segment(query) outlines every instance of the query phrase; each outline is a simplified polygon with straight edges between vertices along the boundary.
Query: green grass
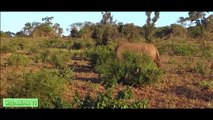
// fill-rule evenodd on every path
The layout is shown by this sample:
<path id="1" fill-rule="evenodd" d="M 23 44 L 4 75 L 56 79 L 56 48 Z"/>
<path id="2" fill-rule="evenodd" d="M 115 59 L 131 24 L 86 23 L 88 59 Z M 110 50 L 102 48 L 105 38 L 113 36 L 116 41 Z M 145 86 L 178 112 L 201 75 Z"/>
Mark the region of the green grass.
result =
<path id="1" fill-rule="evenodd" d="M 8 65 L 17 66 L 26 66 L 30 64 L 31 63 L 31 59 L 29 58 L 27 58 L 29 57 L 24 55 L 18 54 L 13 54 L 8 58 L 7 63 Z"/>

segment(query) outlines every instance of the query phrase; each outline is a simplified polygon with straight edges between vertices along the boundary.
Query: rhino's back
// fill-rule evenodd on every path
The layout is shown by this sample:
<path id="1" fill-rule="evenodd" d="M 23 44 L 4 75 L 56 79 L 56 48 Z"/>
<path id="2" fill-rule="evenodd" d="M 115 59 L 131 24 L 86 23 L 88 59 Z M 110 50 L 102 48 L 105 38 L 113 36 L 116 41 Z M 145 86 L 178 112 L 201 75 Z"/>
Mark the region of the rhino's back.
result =
<path id="1" fill-rule="evenodd" d="M 149 55 L 151 57 L 154 59 L 155 59 L 157 50 L 155 46 L 153 44 L 143 43 L 124 43 L 121 45 L 121 49 L 122 48 L 125 50 L 130 50 L 136 52 L 138 52 Z"/>

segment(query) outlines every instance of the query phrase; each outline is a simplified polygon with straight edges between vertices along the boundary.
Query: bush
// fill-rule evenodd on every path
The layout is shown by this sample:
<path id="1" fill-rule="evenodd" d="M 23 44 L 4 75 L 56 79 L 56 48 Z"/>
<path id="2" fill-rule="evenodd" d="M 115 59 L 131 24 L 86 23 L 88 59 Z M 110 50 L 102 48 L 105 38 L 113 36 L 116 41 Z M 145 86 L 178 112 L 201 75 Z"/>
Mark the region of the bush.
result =
<path id="1" fill-rule="evenodd" d="M 117 97 L 120 95 L 113 96 L 112 92 L 113 91 L 109 89 L 102 93 L 98 93 L 98 94 L 96 98 L 97 99 L 93 99 L 90 94 L 88 94 L 82 99 L 81 100 L 78 94 L 75 95 L 77 96 L 74 103 L 75 103 L 77 104 L 77 108 L 90 109 L 125 109 L 132 108 L 130 109 L 139 108 L 147 108 L 148 104 L 149 103 L 145 100 L 139 101 L 134 100 L 136 99 L 125 98 Z M 124 92 L 124 94 L 126 90 L 124 91 L 119 91 L 119 93 Z"/>
<path id="2" fill-rule="evenodd" d="M 59 68 L 63 68 L 67 67 L 67 62 L 71 59 L 72 55 L 73 54 L 69 53 L 71 52 L 65 49 L 48 49 L 43 51 L 42 50 L 39 54 L 35 54 L 34 59 L 34 60 L 36 63 L 41 62 L 47 62 L 51 63 L 54 67 Z"/>
<path id="3" fill-rule="evenodd" d="M 44 47 L 47 48 L 45 47 L 50 48 L 60 48 L 62 45 L 63 41 L 56 39 L 52 39 L 50 40 L 46 40 L 43 45 L 43 47 Z"/>
<path id="4" fill-rule="evenodd" d="M 70 73 L 64 72 L 66 71 L 56 70 L 52 70 L 44 69 L 38 72 L 33 72 L 31 71 L 22 75 L 18 77 L 17 76 L 12 79 L 13 83 L 10 88 L 8 92 L 9 97 L 14 98 L 38 98 L 39 100 L 39 108 L 62 108 L 64 104 L 62 98 L 64 87 L 66 81 L 71 79 L 70 77 Z M 61 74 L 62 72 L 63 74 L 63 75 Z"/>
<path id="5" fill-rule="evenodd" d="M 78 57 L 82 59 L 87 60 L 88 59 L 87 56 L 86 52 L 81 50 L 71 50 L 72 57 L 74 58 Z"/>
<path id="6" fill-rule="evenodd" d="M 26 56 L 18 54 L 15 54 L 11 55 L 8 59 L 8 65 L 19 66 L 27 66 L 30 62 L 31 60 Z"/>
<path id="7" fill-rule="evenodd" d="M 16 52 L 16 47 L 8 45 L 9 44 L 5 44 L 1 45 L 1 50 L 0 48 L 1 51 L 0 52 L 3 53 L 12 53 Z"/>
<path id="8" fill-rule="evenodd" d="M 72 49 L 77 50 L 83 49 L 90 48 L 94 46 L 94 43 L 90 40 L 76 40 L 78 41 L 74 41 L 74 43 L 72 47 Z"/>
<path id="9" fill-rule="evenodd" d="M 185 56 L 192 55 L 198 52 L 199 52 L 198 46 L 196 46 L 192 44 L 176 44 L 174 47 L 174 44 L 172 49 L 173 51 L 174 56 L 175 55 L 180 55 Z"/>
<path id="10" fill-rule="evenodd" d="M 86 50 L 87 58 L 88 56 L 90 60 L 90 64 L 93 66 L 97 66 L 104 63 L 107 64 L 112 62 L 115 55 L 114 56 L 114 51 L 108 46 L 97 46 L 97 47 L 90 49 L 87 51 Z"/>
<path id="11" fill-rule="evenodd" d="M 127 52 L 127 53 L 124 54 L 124 61 L 118 62 L 114 61 L 111 65 L 107 67 L 103 67 L 106 65 L 101 65 L 97 67 L 98 71 L 102 72 L 101 73 L 101 79 L 103 83 L 106 87 L 112 87 L 116 84 L 114 83 L 121 83 L 127 85 L 141 86 L 152 83 L 156 82 L 161 79 L 162 73 L 162 72 L 148 56 L 144 55 L 143 56 Z"/>
<path id="12" fill-rule="evenodd" d="M 50 60 L 49 60 L 51 64 L 55 66 L 57 68 L 65 68 L 67 66 L 67 62 L 72 58 L 68 55 L 63 53 L 61 54 L 55 54 L 51 56 Z"/>
<path id="13" fill-rule="evenodd" d="M 116 61 L 114 57 L 115 55 L 114 51 L 113 51 L 106 46 L 98 47 L 89 52 L 90 54 L 90 62 L 94 67 L 95 71 L 99 73 L 99 76 L 102 81 L 102 84 L 106 87 L 112 87 L 118 83 L 122 83 L 126 85 L 132 85 L 139 86 L 155 82 L 161 79 L 162 71 L 158 69 L 154 62 L 147 56 L 146 55 L 140 56 L 142 55 L 136 55 L 132 53 L 128 53 L 128 52 L 124 54 L 124 60 L 122 61 Z"/>
<path id="14" fill-rule="evenodd" d="M 56 39 L 53 39 L 45 41 L 42 45 L 43 48 L 57 48 L 68 49 L 68 50 L 72 49 L 74 43 L 73 40 L 64 40 Z"/>
<path id="15" fill-rule="evenodd" d="M 129 86 L 128 85 L 124 91 L 119 91 L 117 95 L 117 98 L 120 99 L 131 99 L 133 96 L 132 92 Z"/>
<path id="16" fill-rule="evenodd" d="M 203 36 L 202 35 L 201 28 L 199 26 L 195 26 L 193 27 L 189 27 L 188 29 L 188 33 L 190 37 L 195 38 Z"/>
<path id="17" fill-rule="evenodd" d="M 164 54 L 175 55 L 185 56 L 194 55 L 198 53 L 199 53 L 199 47 L 194 44 L 191 44 L 179 41 L 179 43 L 169 43 L 168 45 L 168 43 L 160 45 L 159 49 L 158 49 L 160 54 Z"/>

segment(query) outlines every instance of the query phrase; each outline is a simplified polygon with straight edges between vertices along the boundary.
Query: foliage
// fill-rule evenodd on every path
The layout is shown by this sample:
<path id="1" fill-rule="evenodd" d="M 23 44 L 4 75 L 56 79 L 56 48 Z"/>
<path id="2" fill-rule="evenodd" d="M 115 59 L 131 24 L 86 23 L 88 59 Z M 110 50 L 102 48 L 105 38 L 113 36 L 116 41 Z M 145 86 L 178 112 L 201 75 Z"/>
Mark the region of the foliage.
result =
<path id="1" fill-rule="evenodd" d="M 196 50 L 196 49 L 193 45 L 189 45 L 185 46 L 187 45 L 178 44 L 172 48 L 173 52 L 174 55 L 178 55 L 187 56 L 192 55 Z"/>
<path id="2" fill-rule="evenodd" d="M 97 46 L 98 45 L 108 45 L 109 41 L 117 39 L 119 35 L 117 28 L 117 27 L 114 21 L 112 21 L 113 19 L 112 15 L 111 17 L 111 12 L 104 12 L 101 14 L 103 14 L 101 22 L 97 24 L 96 25 L 94 29 L 92 35 L 92 37 L 95 41 Z"/>
<path id="3" fill-rule="evenodd" d="M 55 70 L 44 69 L 42 71 L 36 72 L 31 71 L 20 76 L 15 78 L 12 78 L 13 83 L 8 92 L 9 97 L 14 98 L 38 98 L 39 100 L 39 108 L 62 108 L 64 104 L 63 105 L 63 100 L 61 99 L 63 94 L 64 86 L 67 80 L 70 80 L 70 77 L 68 77 L 70 73 L 54 69 Z M 61 75 L 61 73 L 63 73 L 66 75 Z"/>
<path id="4" fill-rule="evenodd" d="M 67 62 L 71 59 L 72 55 L 68 50 L 64 49 L 44 49 L 43 51 L 39 52 L 40 53 L 34 55 L 34 60 L 36 63 L 41 62 L 48 62 L 52 64 L 55 68 L 62 68 L 62 69 L 67 67 Z"/>
<path id="5" fill-rule="evenodd" d="M 155 24 L 158 19 L 159 19 L 159 14 L 160 16 L 159 12 L 155 12 L 154 14 L 156 15 L 151 19 L 151 13 L 153 12 L 146 12 L 147 20 L 146 19 L 146 24 L 144 25 L 145 29 L 145 38 L 147 42 L 153 42 L 153 36 L 155 33 Z"/>
<path id="6" fill-rule="evenodd" d="M 8 31 L 5 32 L 1 31 L 0 32 L 0 37 L 12 37 L 16 34 L 15 33 Z"/>
<path id="7" fill-rule="evenodd" d="M 12 54 L 8 59 L 7 63 L 9 64 L 7 65 L 18 66 L 25 66 L 29 65 L 31 61 L 27 56 L 19 54 Z"/>
<path id="8" fill-rule="evenodd" d="M 155 36 L 159 38 L 161 38 L 168 37 L 171 33 L 171 28 L 168 26 L 164 26 L 166 27 L 160 27 L 156 28 L 156 31 Z"/>
<path id="9" fill-rule="evenodd" d="M 139 28 L 137 27 L 133 24 L 127 24 L 120 27 L 123 27 L 119 29 L 122 29 L 118 32 L 120 32 L 122 37 L 125 38 L 130 42 L 138 41 L 138 40 L 140 36 Z"/>
<path id="10" fill-rule="evenodd" d="M 131 98 L 122 98 L 117 96 L 119 96 L 118 93 L 115 97 L 112 93 L 112 91 L 111 89 L 107 89 L 106 91 L 97 95 L 96 99 L 93 99 L 90 94 L 88 94 L 82 99 L 78 98 L 80 97 L 75 97 L 75 103 L 77 104 L 77 108 L 88 109 L 125 109 L 132 108 L 130 109 L 141 108 L 147 108 L 148 104 L 147 100 L 145 100 L 137 101 Z M 126 90 L 124 91 L 119 91 L 119 93 L 123 92 L 124 94 Z M 76 96 L 78 95 L 77 93 Z"/>
<path id="11" fill-rule="evenodd" d="M 173 37 L 181 37 L 179 36 L 184 37 L 185 37 L 187 32 L 187 28 L 186 30 L 183 26 L 176 24 L 172 24 L 170 25 L 171 29 L 171 30 Z"/>
<path id="12" fill-rule="evenodd" d="M 34 28 L 32 34 L 32 36 L 37 37 L 49 37 L 54 35 L 54 31 L 52 27 L 50 26 L 48 25 L 50 24 L 41 24 L 41 25 Z"/>
<path id="13" fill-rule="evenodd" d="M 190 37 L 195 38 L 202 36 L 201 35 L 201 29 L 197 26 L 193 27 L 189 27 L 188 29 L 188 33 Z"/>
<path id="14" fill-rule="evenodd" d="M 112 87 L 118 83 L 122 83 L 128 85 L 142 86 L 143 85 L 156 82 L 156 81 L 160 80 L 162 73 L 162 71 L 158 69 L 154 62 L 152 62 L 150 58 L 148 56 L 144 55 L 143 56 L 132 54 L 134 53 L 128 53 L 124 54 L 124 60 L 122 61 L 115 61 L 114 56 L 114 51 L 111 50 L 106 47 L 97 47 L 96 49 L 90 52 L 90 61 L 91 63 L 94 67 L 96 72 L 98 72 L 101 80 L 105 87 Z"/>
<path id="15" fill-rule="evenodd" d="M 86 53 L 90 60 L 90 64 L 93 66 L 97 66 L 104 63 L 107 64 L 107 63 L 111 63 L 112 60 L 115 55 L 114 54 L 112 48 L 111 50 L 109 46 L 97 46 L 97 47 L 90 49 L 86 52 Z"/>
<path id="16" fill-rule="evenodd" d="M 0 50 L 2 54 L 3 53 L 12 53 L 16 52 L 17 49 L 16 46 L 12 46 L 9 44 L 3 44 L 2 42 Z"/>
<path id="17" fill-rule="evenodd" d="M 171 42 L 166 42 L 165 44 L 161 43 L 160 47 L 158 49 L 160 54 L 174 55 L 185 56 L 193 55 L 197 55 L 201 52 L 198 45 L 191 43 L 190 45 L 188 42 L 179 40 L 180 41 L 175 41 L 176 39 L 173 40 L 172 38 Z"/>
<path id="18" fill-rule="evenodd" d="M 144 55 L 143 56 L 132 54 L 134 53 L 128 53 L 124 54 L 124 61 L 120 62 L 112 62 L 112 65 L 109 66 L 105 65 L 101 65 L 95 68 L 102 73 L 100 77 L 102 81 L 103 84 L 107 87 L 112 87 L 117 83 L 121 83 L 127 85 L 142 86 L 147 84 L 154 83 L 160 80 L 162 75 L 162 71 L 159 69 L 157 67 L 151 60 L 148 56 Z"/>

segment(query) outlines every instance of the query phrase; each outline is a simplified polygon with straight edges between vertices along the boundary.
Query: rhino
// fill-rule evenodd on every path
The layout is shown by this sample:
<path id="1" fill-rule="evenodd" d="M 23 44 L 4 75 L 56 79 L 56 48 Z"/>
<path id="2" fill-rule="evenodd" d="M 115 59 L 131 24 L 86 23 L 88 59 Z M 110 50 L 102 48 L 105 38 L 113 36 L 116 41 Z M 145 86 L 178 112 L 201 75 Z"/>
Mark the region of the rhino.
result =
<path id="1" fill-rule="evenodd" d="M 162 66 L 160 64 L 160 57 L 159 53 L 157 49 L 153 44 L 143 43 L 134 43 L 124 42 L 120 44 L 115 50 L 116 59 L 118 60 L 122 60 L 122 54 L 126 51 L 131 51 L 135 53 L 138 53 L 142 55 L 143 54 L 145 54 L 151 57 L 151 58 L 157 65 L 158 67 Z"/>

